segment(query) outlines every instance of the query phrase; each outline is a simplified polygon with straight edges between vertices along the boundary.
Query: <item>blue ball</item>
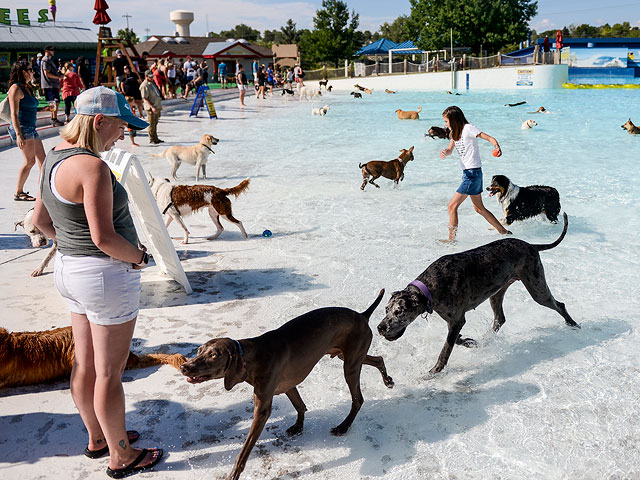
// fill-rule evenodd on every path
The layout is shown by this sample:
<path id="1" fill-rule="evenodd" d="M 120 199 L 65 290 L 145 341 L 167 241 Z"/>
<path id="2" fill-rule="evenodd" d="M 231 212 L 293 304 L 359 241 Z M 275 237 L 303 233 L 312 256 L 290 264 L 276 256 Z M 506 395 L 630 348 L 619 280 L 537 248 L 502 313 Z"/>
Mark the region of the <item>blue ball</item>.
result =
<path id="1" fill-rule="evenodd" d="M 264 230 L 262 234 L 263 237 L 270 237 L 272 236 L 272 232 L 271 231 L 267 229 L 268 230 Z"/>

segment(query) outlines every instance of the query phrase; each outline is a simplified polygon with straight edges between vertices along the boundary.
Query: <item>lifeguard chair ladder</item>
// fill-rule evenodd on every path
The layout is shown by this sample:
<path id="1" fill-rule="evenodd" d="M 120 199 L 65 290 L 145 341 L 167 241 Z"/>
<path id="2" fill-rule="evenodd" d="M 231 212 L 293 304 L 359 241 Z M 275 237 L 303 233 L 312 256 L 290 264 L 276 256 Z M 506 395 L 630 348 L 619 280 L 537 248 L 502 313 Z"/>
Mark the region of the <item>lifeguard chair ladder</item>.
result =
<path id="1" fill-rule="evenodd" d="M 117 57 L 111 52 L 117 49 L 122 50 L 124 56 L 128 61 L 131 71 L 139 75 L 129 54 L 127 47 L 131 50 L 135 57 L 140 57 L 132 43 L 128 39 L 124 40 L 120 38 L 112 38 L 111 28 L 102 26 L 99 29 L 94 80 L 94 86 L 102 85 L 106 87 L 112 87 L 116 86 L 115 73 L 113 67 L 113 60 Z M 106 73 L 106 82 L 100 82 L 102 72 Z M 102 55 L 105 48 L 110 54 L 106 56 Z"/>

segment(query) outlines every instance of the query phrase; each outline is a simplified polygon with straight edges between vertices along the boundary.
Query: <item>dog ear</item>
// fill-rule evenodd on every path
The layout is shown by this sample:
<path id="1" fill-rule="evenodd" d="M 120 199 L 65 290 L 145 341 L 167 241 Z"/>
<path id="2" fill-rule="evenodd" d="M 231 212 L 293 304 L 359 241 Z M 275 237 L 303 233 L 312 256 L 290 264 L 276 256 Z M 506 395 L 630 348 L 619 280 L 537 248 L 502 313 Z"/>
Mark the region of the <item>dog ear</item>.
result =
<path id="1" fill-rule="evenodd" d="M 414 146 L 412 146 L 411 148 L 410 146 L 409 152 L 412 152 L 414 150 Z"/>
<path id="2" fill-rule="evenodd" d="M 230 364 L 224 376 L 224 386 L 227 391 L 230 391 L 235 385 L 244 381 L 248 375 L 244 361 L 236 348 L 227 350 L 231 358 Z"/>
<path id="3" fill-rule="evenodd" d="M 14 231 L 17 231 L 17 227 L 20 226 L 23 228 L 24 228 L 24 220 L 21 220 L 21 221 L 14 223 Z"/>

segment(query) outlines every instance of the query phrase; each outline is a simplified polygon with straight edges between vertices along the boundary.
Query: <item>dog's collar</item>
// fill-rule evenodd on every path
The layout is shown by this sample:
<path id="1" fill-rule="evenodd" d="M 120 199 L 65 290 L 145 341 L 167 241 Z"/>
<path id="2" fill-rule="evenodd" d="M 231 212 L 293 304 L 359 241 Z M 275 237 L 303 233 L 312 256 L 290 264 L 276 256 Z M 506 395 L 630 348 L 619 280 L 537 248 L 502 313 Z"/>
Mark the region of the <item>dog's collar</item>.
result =
<path id="1" fill-rule="evenodd" d="M 422 282 L 416 279 L 408 284 L 409 286 L 413 286 L 417 288 L 428 301 L 427 306 L 426 304 L 428 313 L 433 313 L 433 300 L 430 292 L 427 286 Z"/>
<path id="2" fill-rule="evenodd" d="M 233 339 L 233 340 L 237 347 L 239 357 L 242 358 L 243 356 L 243 349 L 241 345 L 238 340 Z"/>
<path id="3" fill-rule="evenodd" d="M 205 144 L 201 144 L 203 143 L 200 144 L 206 147 L 204 148 L 207 148 L 211 153 L 215 154 L 215 153 L 210 147 Z"/>
<path id="4" fill-rule="evenodd" d="M 173 192 L 175 187 L 172 187 L 170 193 L 170 201 L 168 205 L 166 206 L 162 212 L 163 216 L 167 211 L 167 210 L 173 206 L 174 206 Z"/>

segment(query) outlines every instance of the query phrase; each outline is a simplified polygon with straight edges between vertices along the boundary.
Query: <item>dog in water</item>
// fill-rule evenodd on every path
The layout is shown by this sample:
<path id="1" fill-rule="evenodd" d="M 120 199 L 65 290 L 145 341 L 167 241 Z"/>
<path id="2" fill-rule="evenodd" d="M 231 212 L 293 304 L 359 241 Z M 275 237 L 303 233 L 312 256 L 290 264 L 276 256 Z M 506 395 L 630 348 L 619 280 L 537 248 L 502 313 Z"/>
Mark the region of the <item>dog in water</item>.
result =
<path id="1" fill-rule="evenodd" d="M 351 95 L 355 98 L 362 98 L 362 94 L 359 92 L 351 92 L 350 95 Z"/>
<path id="2" fill-rule="evenodd" d="M 0 388 L 12 387 L 37 384 L 62 379 L 68 379 L 72 369 L 74 358 L 74 343 L 71 326 L 51 330 L 32 332 L 8 332 L 5 328 L 0 328 Z M 148 354 L 139 356 L 130 351 L 126 365 L 126 369 L 143 368 L 154 365 L 167 364 L 179 369 L 186 359 L 182 354 Z"/>
<path id="3" fill-rule="evenodd" d="M 361 86 L 357 84 L 354 84 L 354 87 L 361 91 L 362 91 L 368 94 L 372 94 L 373 93 L 373 89 L 371 89 Z"/>
<path id="4" fill-rule="evenodd" d="M 361 186 L 361 190 L 365 189 L 367 182 L 373 185 L 377 188 L 381 188 L 373 181 L 381 176 L 393 180 L 396 186 L 404 179 L 404 168 L 408 162 L 414 160 L 413 152 L 414 146 L 409 149 L 401 149 L 398 158 L 390 161 L 370 161 L 364 164 L 359 164 L 359 168 L 362 170 L 363 182 Z"/>
<path id="5" fill-rule="evenodd" d="M 49 239 L 33 222 L 34 209 L 30 209 L 25 215 L 24 219 L 14 224 L 14 231 L 19 226 L 23 227 L 26 233 L 29 237 L 32 245 L 35 248 L 43 247 L 49 243 Z M 33 278 L 41 275 L 54 256 L 57 250 L 57 242 L 55 239 L 52 245 L 43 261 L 41 263 L 35 270 L 30 273 Z"/>
<path id="6" fill-rule="evenodd" d="M 547 284 L 539 252 L 551 249 L 560 244 L 567 232 L 568 220 L 565 213 L 564 218 L 565 225 L 559 238 L 554 243 L 537 245 L 513 238 L 501 239 L 473 249 L 440 257 L 402 290 L 393 293 L 386 307 L 386 315 L 378 326 L 379 333 L 390 341 L 399 339 L 411 323 L 422 314 L 436 313 L 449 325 L 446 340 L 434 367 L 429 372 L 433 374 L 441 371 L 446 366 L 455 344 L 474 348 L 478 343 L 469 338 L 462 338 L 460 332 L 466 322 L 465 314 L 488 299 L 494 314 L 493 329 L 497 333 L 506 320 L 503 309 L 503 299 L 509 286 L 520 280 L 535 302 L 541 305 L 554 310 L 563 317 L 567 325 L 577 329 L 579 325 L 571 318 L 564 304 L 553 297 Z"/>
<path id="7" fill-rule="evenodd" d="M 324 107 L 318 108 L 313 108 L 312 111 L 312 115 L 314 115 L 325 116 L 328 111 L 331 108 L 327 105 L 322 106 Z"/>
<path id="8" fill-rule="evenodd" d="M 624 129 L 630 134 L 635 135 L 640 134 L 640 128 L 634 125 L 631 119 L 629 117 L 629 119 L 625 124 L 620 127 Z"/>
<path id="9" fill-rule="evenodd" d="M 431 126 L 427 134 L 425 134 L 425 137 L 428 136 L 432 138 L 450 139 L 450 128 L 446 127 Z"/>
<path id="10" fill-rule="evenodd" d="M 393 91 L 385 88 L 385 93 L 392 94 L 398 93 L 395 91 Z"/>
<path id="11" fill-rule="evenodd" d="M 316 88 L 313 88 L 309 86 L 304 86 L 300 88 L 299 92 L 300 96 L 299 99 L 302 100 L 303 98 L 308 99 L 313 99 L 322 96 L 322 94 L 320 90 Z"/>
<path id="12" fill-rule="evenodd" d="M 204 185 L 171 185 L 170 180 L 150 177 L 149 184 L 161 212 L 167 216 L 165 224 L 167 228 L 174 219 L 184 231 L 183 244 L 187 244 L 189 239 L 189 232 L 183 220 L 184 216 L 190 215 L 206 208 L 217 230 L 215 234 L 206 239 L 211 240 L 218 238 L 224 229 L 219 219 L 220 216 L 237 225 L 243 237 L 247 239 L 247 234 L 241 221 L 237 220 L 232 213 L 232 206 L 228 196 L 232 195 L 236 197 L 249 188 L 250 179 L 245 179 L 235 187 L 223 189 L 214 186 Z"/>
<path id="13" fill-rule="evenodd" d="M 532 119 L 528 119 L 524 121 L 523 122 L 521 118 L 522 123 L 521 128 L 523 130 L 532 129 L 533 127 L 538 125 L 536 121 Z"/>
<path id="14" fill-rule="evenodd" d="M 540 113 L 547 114 L 552 113 L 543 106 L 541 106 L 534 112 L 530 112 L 528 113 L 533 114 Z"/>
<path id="15" fill-rule="evenodd" d="M 492 177 L 491 184 L 485 189 L 489 192 L 489 196 L 497 195 L 498 202 L 502 207 L 504 217 L 500 222 L 509 226 L 515 221 L 523 220 L 543 213 L 551 223 L 557 223 L 558 218 L 561 208 L 559 194 L 555 188 L 548 186 L 536 185 L 524 187 L 520 187 L 511 182 L 509 178 L 503 175 L 496 175 Z"/>
<path id="16" fill-rule="evenodd" d="M 422 110 L 422 107 L 419 107 L 417 111 L 406 111 L 399 109 L 398 108 L 395 112 L 397 115 L 398 119 L 405 119 L 418 120 L 419 118 L 419 114 Z"/>
<path id="17" fill-rule="evenodd" d="M 296 93 L 293 90 L 285 88 L 283 88 L 281 94 L 282 96 L 287 95 L 293 96 Z"/>
<path id="18" fill-rule="evenodd" d="M 206 180 L 206 164 L 210 153 L 214 153 L 211 147 L 219 142 L 219 139 L 209 134 L 204 134 L 198 144 L 190 147 L 177 145 L 169 147 L 159 154 L 153 154 L 152 157 L 164 157 L 168 160 L 171 167 L 171 177 L 175 180 L 177 180 L 176 172 L 182 163 L 187 163 L 196 167 L 196 181 L 199 181 L 201 171 L 202 173 L 202 178 Z"/>
<path id="19" fill-rule="evenodd" d="M 320 89 L 324 86 L 327 90 L 328 80 L 324 79 L 325 80 L 321 80 L 318 82 L 318 86 Z"/>

